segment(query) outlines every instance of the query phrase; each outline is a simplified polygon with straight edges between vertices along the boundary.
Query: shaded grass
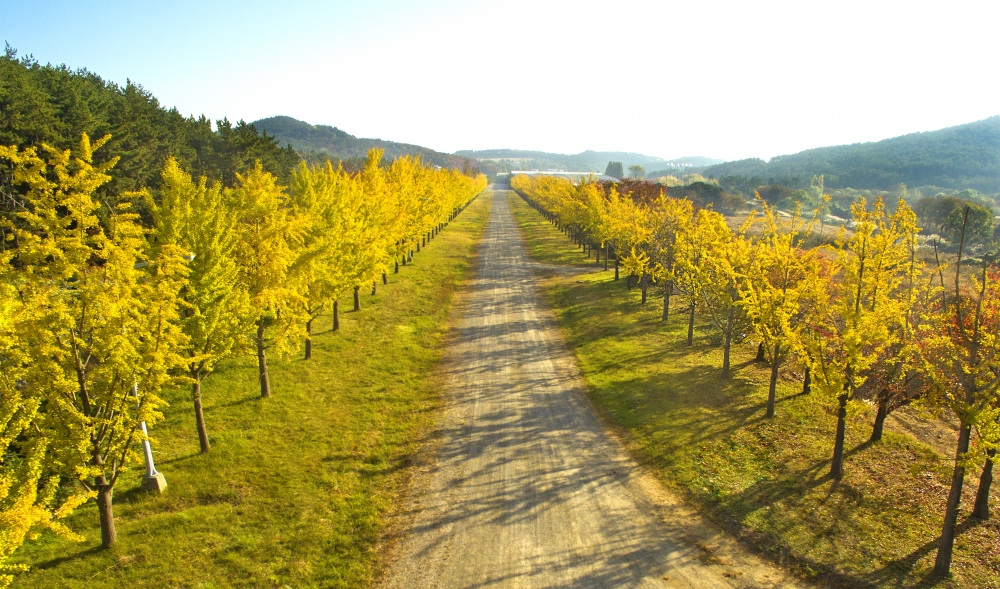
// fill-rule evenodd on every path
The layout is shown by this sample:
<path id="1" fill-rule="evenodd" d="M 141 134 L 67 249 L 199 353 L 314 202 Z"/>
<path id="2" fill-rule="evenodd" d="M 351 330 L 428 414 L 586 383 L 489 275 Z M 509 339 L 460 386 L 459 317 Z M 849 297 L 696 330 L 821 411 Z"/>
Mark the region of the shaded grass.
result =
<path id="1" fill-rule="evenodd" d="M 832 404 L 815 395 L 801 395 L 800 375 L 787 370 L 779 383 L 777 418 L 764 418 L 769 370 L 753 363 L 754 346 L 734 348 L 734 377 L 727 381 L 721 378 L 722 353 L 717 336 L 699 322 L 693 347 L 686 346 L 687 321 L 680 301 L 667 326 L 660 321 L 662 299 L 653 295 L 645 307 L 639 305 L 639 289 L 627 293 L 624 280 L 613 282 L 613 273 L 595 270 L 583 273 L 547 272 L 544 286 L 571 348 L 575 351 L 593 399 L 606 420 L 621 433 L 635 455 L 653 469 L 665 484 L 681 493 L 752 548 L 808 577 L 836 587 L 1000 587 L 1000 523 L 968 520 L 979 472 L 969 474 L 951 580 L 939 581 L 930 578 L 950 480 L 951 463 L 909 435 L 887 432 L 883 443 L 867 446 L 872 414 L 853 415 L 848 425 L 846 475 L 839 483 L 828 476 L 836 420 Z M 512 209 L 535 260 L 552 265 L 583 258 L 569 241 L 517 197 L 511 196 Z"/>
<path id="2" fill-rule="evenodd" d="M 479 199 L 384 286 L 379 285 L 377 297 L 362 297 L 362 311 L 342 313 L 340 331 L 332 334 L 330 316 L 317 320 L 312 360 L 291 359 L 271 363 L 272 398 L 260 400 L 254 361 L 231 361 L 206 380 L 202 392 L 213 451 L 200 456 L 188 391 L 169 391 L 166 418 L 151 431 L 158 468 L 170 484 L 164 495 L 154 496 L 139 491 L 142 468 L 122 476 L 114 498 L 120 544 L 111 550 L 101 551 L 96 507 L 91 502 L 69 518 L 69 525 L 87 537 L 80 545 L 47 535 L 18 552 L 16 561 L 32 565 L 32 571 L 16 580 L 15 587 L 367 587 L 380 574 L 380 539 L 405 487 L 409 458 L 423 432 L 435 421 L 439 405 L 436 366 L 440 359 L 452 296 L 468 273 L 488 217 L 488 198 Z"/>

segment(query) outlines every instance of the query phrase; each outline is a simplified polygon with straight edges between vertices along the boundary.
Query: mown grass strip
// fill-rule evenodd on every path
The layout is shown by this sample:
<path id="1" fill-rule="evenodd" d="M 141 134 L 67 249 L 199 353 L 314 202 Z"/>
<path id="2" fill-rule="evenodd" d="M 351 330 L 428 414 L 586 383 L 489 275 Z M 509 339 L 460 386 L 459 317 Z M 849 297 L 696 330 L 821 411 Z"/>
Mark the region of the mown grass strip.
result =
<path id="1" fill-rule="evenodd" d="M 754 347 L 744 345 L 733 351 L 734 378 L 721 379 L 722 354 L 718 337 L 700 321 L 693 347 L 686 345 L 686 319 L 680 307 L 667 326 L 661 323 L 660 297 L 652 296 L 645 307 L 639 305 L 639 289 L 627 292 L 624 279 L 613 282 L 613 271 L 602 271 L 532 209 L 511 192 L 511 206 L 534 259 L 545 264 L 581 267 L 581 274 L 545 273 L 544 287 L 570 345 L 579 361 L 592 397 L 605 419 L 622 433 L 637 457 L 651 467 L 665 484 L 704 508 L 705 512 L 742 537 L 746 544 L 793 568 L 803 575 L 839 587 L 1000 587 L 1000 522 L 968 520 L 979 472 L 969 475 L 951 581 L 936 581 L 930 578 L 951 472 L 950 462 L 906 433 L 888 432 L 882 443 L 866 447 L 872 415 L 853 415 L 848 427 L 847 474 L 839 484 L 828 477 L 835 421 L 831 406 L 814 395 L 803 395 L 795 374 L 788 370 L 779 385 L 777 418 L 764 418 L 768 370 L 753 363 Z"/>
<path id="2" fill-rule="evenodd" d="M 362 311 L 341 313 L 340 331 L 331 333 L 332 317 L 325 317 L 315 324 L 313 359 L 277 361 L 272 364 L 272 398 L 260 400 L 255 363 L 250 359 L 230 362 L 207 379 L 202 390 L 213 450 L 201 456 L 188 389 L 170 392 L 166 419 L 151 432 L 158 469 L 165 474 L 169 486 L 161 497 L 140 491 L 141 469 L 123 476 L 114 499 L 120 543 L 110 551 L 100 551 L 100 532 L 93 502 L 70 517 L 69 525 L 87 537 L 80 545 L 46 535 L 17 553 L 18 562 L 32 565 L 32 571 L 18 578 L 14 587 L 193 587 L 206 588 L 287 587 L 369 587 L 379 573 L 378 543 L 407 481 L 407 463 L 422 433 L 434 422 L 439 405 L 439 381 L 434 369 L 440 360 L 452 297 L 469 272 L 489 214 L 489 198 L 480 197 L 455 221 L 373 295 L 362 297 Z"/>

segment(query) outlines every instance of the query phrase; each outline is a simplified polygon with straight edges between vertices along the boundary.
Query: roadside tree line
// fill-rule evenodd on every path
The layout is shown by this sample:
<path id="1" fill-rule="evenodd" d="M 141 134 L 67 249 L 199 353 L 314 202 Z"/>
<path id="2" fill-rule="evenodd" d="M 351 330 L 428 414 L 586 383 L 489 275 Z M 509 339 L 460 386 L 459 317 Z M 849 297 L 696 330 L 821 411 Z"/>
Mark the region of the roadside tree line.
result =
<path id="1" fill-rule="evenodd" d="M 312 324 L 321 313 L 332 313 L 334 330 L 339 326 L 339 299 L 352 294 L 355 309 L 360 309 L 360 290 L 388 283 L 388 274 L 405 264 L 485 188 L 487 179 L 424 166 L 419 159 L 403 157 L 383 166 L 381 150 L 370 150 L 364 170 L 353 175 L 331 166 L 298 165 L 285 187 L 258 163 L 229 186 L 193 178 L 172 158 L 164 164 L 159 188 L 116 194 L 109 205 L 98 189 L 110 182 L 117 157 L 98 165 L 93 155 L 110 137 L 93 142 L 84 134 L 76 151 L 0 145 L 0 163 L 17 195 L 14 211 L 0 219 L 0 563 L 0 588 L 9 583 L 18 568 L 3 563 L 40 526 L 72 538 L 80 538 L 59 521 L 76 507 L 92 498 L 97 500 L 104 548 L 117 542 L 111 500 L 116 481 L 139 459 L 140 424 L 162 420 L 163 387 L 190 384 L 201 452 L 209 452 L 209 436 L 202 411 L 201 383 L 225 358 L 256 354 L 261 397 L 271 395 L 267 353 L 290 354 L 305 343 L 305 358 L 311 357 Z"/>
<path id="2" fill-rule="evenodd" d="M 511 179 L 512 189 L 586 251 L 597 252 L 597 262 L 614 260 L 615 280 L 624 269 L 628 287 L 638 284 L 645 304 L 650 288 L 662 288 L 662 321 L 669 320 L 672 296 L 681 298 L 686 312 L 688 345 L 692 345 L 696 313 L 702 313 L 722 336 L 724 378 L 730 375 L 730 348 L 735 341 L 752 340 L 758 343 L 757 360 L 771 364 L 766 415 L 774 418 L 778 375 L 783 364 L 794 359 L 804 368 L 803 393 L 820 394 L 837 414 L 830 474 L 837 480 L 843 476 L 847 415 L 867 402 L 876 408 L 870 443 L 880 442 L 886 417 L 900 407 L 916 403 L 933 411 L 954 413 L 960 423 L 952 481 L 934 571 L 939 575 L 949 574 L 958 513 L 966 471 L 983 466 L 973 516 L 988 519 L 993 462 L 1000 440 L 1000 269 L 991 258 L 963 260 L 966 243 L 963 229 L 952 270 L 934 250 L 932 262 L 925 262 L 919 245 L 916 214 L 901 198 L 891 210 L 879 197 L 873 203 L 862 199 L 852 205 L 853 231 L 841 231 L 834 244 L 807 247 L 817 215 L 782 214 L 758 196 L 756 209 L 733 231 L 721 214 L 687 200 L 640 191 L 619 192 L 614 184 L 520 175 Z"/>

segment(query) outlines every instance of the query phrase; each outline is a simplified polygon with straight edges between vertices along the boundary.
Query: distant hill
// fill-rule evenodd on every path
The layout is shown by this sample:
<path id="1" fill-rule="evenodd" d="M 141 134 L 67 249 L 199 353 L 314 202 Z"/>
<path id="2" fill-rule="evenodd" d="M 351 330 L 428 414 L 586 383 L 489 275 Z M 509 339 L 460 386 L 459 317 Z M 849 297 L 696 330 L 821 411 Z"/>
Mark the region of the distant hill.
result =
<path id="1" fill-rule="evenodd" d="M 911 134 L 876 142 L 811 149 L 794 154 L 774 157 L 768 163 L 758 158 L 728 162 L 706 168 L 700 173 L 718 178 L 729 176 L 759 177 L 761 184 L 776 182 L 789 186 L 808 185 L 812 175 L 823 174 L 826 188 L 888 189 L 901 182 L 910 187 L 930 186 L 953 189 L 971 188 L 988 193 L 1000 192 L 1000 115 L 980 121 L 935 131 Z"/>
<path id="2" fill-rule="evenodd" d="M 529 169 L 553 169 L 571 171 L 604 173 L 609 161 L 621 161 L 625 170 L 632 165 L 641 165 L 648 171 L 667 169 L 673 164 L 684 164 L 688 166 L 701 167 L 720 163 L 724 160 L 701 157 L 687 157 L 671 160 L 629 152 L 608 152 L 588 151 L 570 155 L 537 151 L 506 149 L 491 149 L 487 150 L 461 150 L 455 154 L 483 161 L 513 160 Z"/>
<path id="3" fill-rule="evenodd" d="M 325 157 L 335 160 L 359 160 L 365 158 L 369 148 L 376 147 L 386 150 L 384 157 L 388 160 L 404 155 L 419 156 L 426 162 L 447 168 L 461 169 L 471 163 L 467 158 L 435 151 L 425 147 L 376 139 L 358 138 L 335 127 L 324 125 L 314 125 L 286 116 L 276 116 L 252 122 L 257 129 L 275 137 L 282 146 L 289 145 L 308 159 L 317 159 Z"/>

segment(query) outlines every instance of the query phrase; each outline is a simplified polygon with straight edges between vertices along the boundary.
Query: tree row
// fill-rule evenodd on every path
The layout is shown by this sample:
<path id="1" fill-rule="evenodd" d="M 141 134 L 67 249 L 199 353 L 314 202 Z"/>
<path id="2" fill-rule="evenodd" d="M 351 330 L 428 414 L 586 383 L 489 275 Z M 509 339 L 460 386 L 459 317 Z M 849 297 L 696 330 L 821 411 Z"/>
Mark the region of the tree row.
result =
<path id="1" fill-rule="evenodd" d="M 306 359 L 310 358 L 312 323 L 322 313 L 332 313 L 334 329 L 339 326 L 338 299 L 353 295 L 354 308 L 360 308 L 359 292 L 387 281 L 485 188 L 487 179 L 424 166 L 420 160 L 401 157 L 384 166 L 379 149 L 370 151 L 364 170 L 353 175 L 331 165 L 295 168 L 286 187 L 258 164 L 229 185 L 193 178 L 172 158 L 161 171 L 157 189 L 115 194 L 111 204 L 96 197 L 111 179 L 116 157 L 97 164 L 93 155 L 109 138 L 91 142 L 85 134 L 76 149 L 0 147 L 0 160 L 18 194 L 11 212 L 0 221 L 0 588 L 17 569 L 2 563 L 39 525 L 75 539 L 79 537 L 58 521 L 85 501 L 96 498 L 105 548 L 117 541 L 111 499 L 116 482 L 136 464 L 146 425 L 161 420 L 164 387 L 190 386 L 201 451 L 209 451 L 209 436 L 202 410 L 201 382 L 224 360 L 243 355 L 257 356 L 261 397 L 271 395 L 268 355 L 294 353 L 304 343 Z"/>
<path id="2" fill-rule="evenodd" d="M 624 269 L 627 285 L 638 284 L 645 304 L 650 288 L 663 289 L 662 321 L 669 320 L 672 297 L 681 297 L 687 310 L 687 343 L 692 345 L 696 313 L 704 315 L 722 336 L 724 377 L 729 377 L 731 344 L 746 339 L 758 342 L 758 360 L 771 364 L 766 416 L 775 417 L 776 386 L 780 368 L 792 359 L 804 368 L 803 393 L 819 394 L 837 414 L 830 473 L 835 480 L 843 477 L 847 416 L 866 403 L 876 408 L 870 443 L 880 442 L 886 417 L 897 408 L 913 404 L 935 412 L 952 412 L 960 422 L 953 475 L 934 572 L 942 576 L 950 572 L 958 511 L 967 470 L 983 466 L 973 515 L 988 519 L 993 462 L 1000 439 L 1000 272 L 991 258 L 963 259 L 965 230 L 960 230 L 958 254 L 946 264 L 934 245 L 922 245 L 916 215 L 902 198 L 891 209 L 878 197 L 873 203 L 862 199 L 852 206 L 853 231 L 842 230 L 833 245 L 805 246 L 819 215 L 781 214 L 758 196 L 756 208 L 733 229 L 723 215 L 687 200 L 639 191 L 620 193 L 616 185 L 520 175 L 511 179 L 511 187 L 550 221 L 606 264 L 613 258 L 616 280 Z"/>

